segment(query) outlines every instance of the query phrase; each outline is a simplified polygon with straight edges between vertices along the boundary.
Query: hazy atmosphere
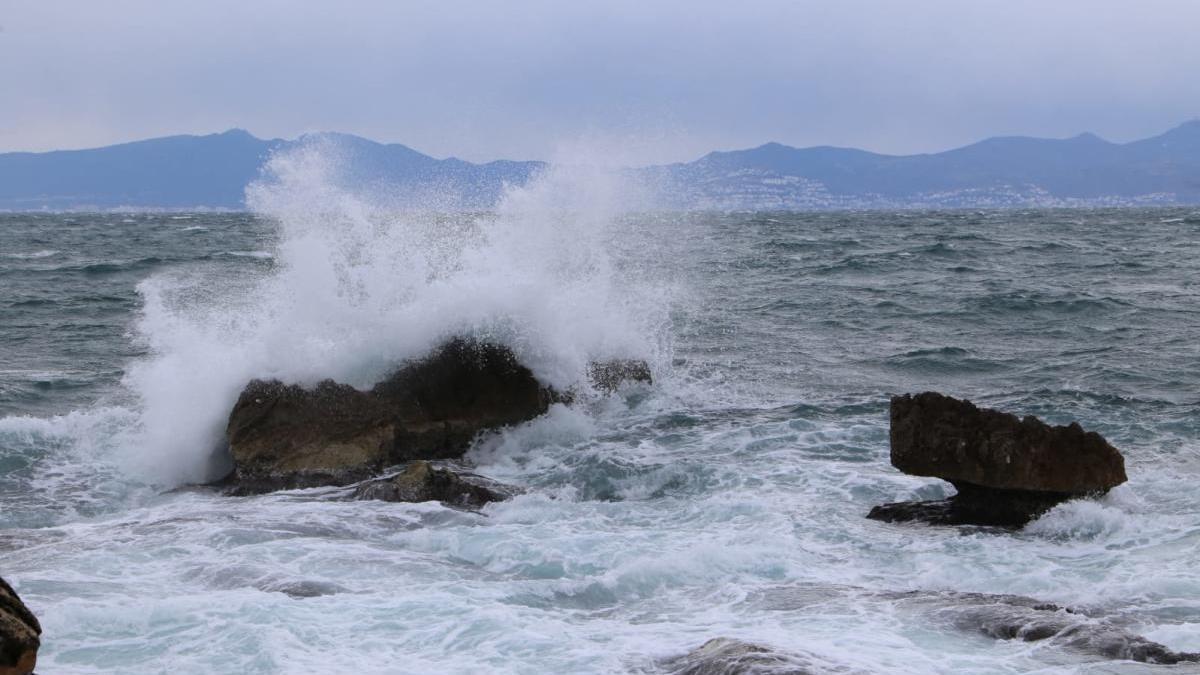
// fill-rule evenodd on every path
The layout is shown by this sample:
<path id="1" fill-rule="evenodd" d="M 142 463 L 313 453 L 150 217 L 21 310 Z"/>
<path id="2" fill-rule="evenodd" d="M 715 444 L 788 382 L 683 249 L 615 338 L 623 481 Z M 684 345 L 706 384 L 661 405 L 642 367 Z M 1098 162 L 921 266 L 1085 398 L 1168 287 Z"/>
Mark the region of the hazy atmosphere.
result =
<path id="1" fill-rule="evenodd" d="M 608 146 L 625 162 L 644 163 L 692 159 L 710 150 L 750 147 L 772 140 L 795 146 L 829 144 L 889 153 L 935 152 L 996 135 L 1069 136 L 1089 130 L 1116 142 L 1149 136 L 1200 114 L 1200 43 L 1195 40 L 1200 4 L 1189 0 L 938 1 L 892 2 L 629 2 L 310 2 L 300 12 L 294 2 L 0 1 L 0 151 L 80 148 L 177 133 L 209 133 L 239 126 L 262 138 L 293 137 L 306 131 L 335 130 L 406 144 L 428 154 L 469 159 L 553 159 L 579 144 Z"/>

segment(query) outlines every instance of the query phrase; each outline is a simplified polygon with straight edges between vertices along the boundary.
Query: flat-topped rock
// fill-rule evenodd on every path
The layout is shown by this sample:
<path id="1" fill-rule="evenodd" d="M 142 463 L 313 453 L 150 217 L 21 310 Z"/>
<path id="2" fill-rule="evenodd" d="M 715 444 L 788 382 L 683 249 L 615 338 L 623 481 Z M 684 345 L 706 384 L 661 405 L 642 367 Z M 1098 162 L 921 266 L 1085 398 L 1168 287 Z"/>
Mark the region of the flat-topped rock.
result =
<path id="1" fill-rule="evenodd" d="M 1021 417 L 999 411 L 979 408 L 970 402 L 931 392 L 898 396 L 892 398 L 890 412 L 891 463 L 898 469 L 910 475 L 938 477 L 954 483 L 963 482 L 982 487 L 1079 494 L 1102 493 L 1127 480 L 1122 455 L 1099 434 L 1085 431 L 1076 423 L 1065 426 L 1051 426 L 1032 416 Z"/>
<path id="2" fill-rule="evenodd" d="M 890 415 L 891 463 L 906 474 L 941 478 L 953 483 L 958 493 L 947 500 L 885 504 L 872 509 L 869 518 L 891 522 L 917 521 L 942 525 L 974 524 L 1020 527 L 1061 502 L 1071 499 L 1098 496 L 1127 480 L 1122 455 L 1099 434 L 1083 430 L 1077 423 L 1053 427 L 1032 416 L 1021 418 L 932 392 L 892 397 Z"/>

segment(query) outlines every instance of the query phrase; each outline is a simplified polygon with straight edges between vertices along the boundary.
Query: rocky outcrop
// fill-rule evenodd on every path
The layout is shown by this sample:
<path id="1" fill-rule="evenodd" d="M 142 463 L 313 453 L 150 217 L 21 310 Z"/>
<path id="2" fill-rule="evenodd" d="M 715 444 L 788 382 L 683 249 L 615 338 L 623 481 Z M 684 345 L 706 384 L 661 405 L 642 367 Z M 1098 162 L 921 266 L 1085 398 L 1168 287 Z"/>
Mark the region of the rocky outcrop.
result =
<path id="1" fill-rule="evenodd" d="M 234 493 L 245 494 L 300 487 L 343 485 L 366 479 L 386 467 L 414 459 L 460 458 L 480 432 L 530 420 L 544 413 L 556 397 L 505 347 L 464 339 L 454 339 L 423 360 L 405 366 L 366 392 L 328 380 L 311 389 L 274 381 L 253 380 L 241 394 L 231 414 L 226 434 L 235 470 L 225 482 Z"/>
<path id="2" fill-rule="evenodd" d="M 1076 422 L 1066 426 L 1049 426 L 1031 415 L 1021 419 L 1014 415 L 977 407 L 970 402 L 931 392 L 894 397 L 891 402 L 891 458 L 894 466 L 910 475 L 929 476 L 990 488 L 1078 494 L 1101 493 L 1126 481 L 1123 457 L 1097 433 L 1084 431 Z"/>
<path id="3" fill-rule="evenodd" d="M 1019 595 L 924 590 L 883 591 L 851 586 L 804 583 L 761 588 L 746 599 L 752 608 L 820 615 L 845 611 L 848 606 L 856 611 L 885 615 L 901 623 L 936 630 L 966 631 L 996 639 L 1035 642 L 1054 650 L 1091 660 L 1105 659 L 1126 660 L 1152 664 L 1166 664 L 1200 662 L 1200 654 L 1175 651 L 1132 631 L 1129 626 L 1143 624 L 1137 617 L 1101 614 L 1079 608 L 1066 607 Z M 1053 661 L 1061 664 L 1061 658 L 1056 654 Z"/>
<path id="4" fill-rule="evenodd" d="M 915 592 L 895 595 L 901 603 L 934 604 L 933 618 L 949 623 L 960 630 L 974 631 L 995 639 L 1017 639 L 1028 642 L 1044 642 L 1059 648 L 1101 658 L 1156 664 L 1174 664 L 1200 661 L 1200 653 L 1177 652 L 1105 620 L 1097 620 L 1079 611 L 1019 596 L 966 593 L 923 593 Z"/>
<path id="5" fill-rule="evenodd" d="M 894 466 L 907 474 L 942 478 L 956 486 L 957 494 L 949 499 L 935 502 L 906 502 L 876 506 L 867 517 L 892 522 L 915 520 L 936 524 L 964 524 L 1021 526 L 1066 499 L 1101 495 L 1127 479 L 1122 454 L 1097 433 L 1084 431 L 1076 422 L 1066 426 L 1050 426 L 1031 416 L 1023 418 L 993 410 L 976 408 L 972 403 L 932 392 L 894 397 L 891 402 L 891 461 Z"/>
<path id="6" fill-rule="evenodd" d="M 823 659 L 778 651 L 762 645 L 729 638 L 714 638 L 684 655 L 662 662 L 663 669 L 671 675 L 812 675 L 828 673 L 852 673 L 851 669 L 827 662 Z"/>
<path id="7" fill-rule="evenodd" d="M 9 584 L 0 577 L 0 675 L 27 675 L 35 669 L 40 644 L 41 627 L 37 619 L 21 600 Z"/>
<path id="8" fill-rule="evenodd" d="M 976 630 L 989 637 L 1000 639 L 1018 639 L 1028 642 L 1044 641 L 1062 648 L 1104 658 L 1154 664 L 1174 664 L 1200 661 L 1200 653 L 1176 652 L 1163 645 L 1108 623 L 1092 621 L 1053 606 L 1040 605 L 1032 608 L 981 608 L 961 613 L 957 618 L 958 627 Z"/>
<path id="9" fill-rule="evenodd" d="M 310 389 L 273 380 L 253 380 L 244 388 L 231 413 L 226 432 L 231 472 L 219 484 L 232 494 L 251 494 L 291 488 L 349 485 L 372 477 L 387 467 L 414 460 L 459 459 L 481 432 L 528 421 L 546 412 L 552 402 L 569 402 L 571 397 L 542 385 L 506 346 L 457 337 L 433 352 L 429 357 L 406 365 L 366 392 L 328 379 Z M 648 364 L 632 359 L 592 363 L 588 374 L 597 389 L 610 391 L 626 380 L 651 382 Z M 407 494 L 406 489 L 373 487 L 375 494 Z"/>
<path id="10" fill-rule="evenodd" d="M 436 465 L 428 461 L 418 460 L 409 463 L 403 471 L 386 477 L 367 481 L 356 487 L 353 493 L 354 499 L 373 499 L 397 502 L 416 502 L 439 501 L 448 505 L 472 509 L 477 509 L 490 502 L 506 500 L 519 493 L 519 489 L 481 476 L 444 465 Z"/>

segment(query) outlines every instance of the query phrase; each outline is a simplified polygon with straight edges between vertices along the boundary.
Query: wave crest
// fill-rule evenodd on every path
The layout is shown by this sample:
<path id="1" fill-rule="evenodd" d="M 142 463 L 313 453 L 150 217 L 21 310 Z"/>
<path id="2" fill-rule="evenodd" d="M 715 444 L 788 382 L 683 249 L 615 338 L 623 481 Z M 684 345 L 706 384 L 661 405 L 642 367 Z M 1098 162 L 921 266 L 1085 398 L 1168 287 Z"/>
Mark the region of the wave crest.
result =
<path id="1" fill-rule="evenodd" d="M 246 190 L 251 209 L 276 227 L 275 265 L 255 279 L 228 280 L 201 276 L 158 275 L 138 286 L 145 305 L 136 331 L 151 355 L 131 369 L 125 381 L 141 397 L 148 477 L 170 484 L 204 479 L 208 457 L 219 440 L 229 408 L 246 380 L 259 376 L 311 384 L 327 376 L 365 388 L 403 360 L 420 356 L 451 335 L 473 335 L 507 344 L 547 384 L 566 388 L 582 378 L 589 359 L 638 356 L 661 364 L 666 358 L 667 294 L 650 287 L 630 262 L 615 256 L 609 226 L 626 206 L 630 187 L 616 173 L 572 166 L 551 166 L 526 186 L 510 187 L 491 213 L 441 212 L 424 208 L 398 209 L 384 187 L 355 185 L 346 179 L 354 157 L 328 139 L 318 139 L 269 160 L 261 179 Z"/>

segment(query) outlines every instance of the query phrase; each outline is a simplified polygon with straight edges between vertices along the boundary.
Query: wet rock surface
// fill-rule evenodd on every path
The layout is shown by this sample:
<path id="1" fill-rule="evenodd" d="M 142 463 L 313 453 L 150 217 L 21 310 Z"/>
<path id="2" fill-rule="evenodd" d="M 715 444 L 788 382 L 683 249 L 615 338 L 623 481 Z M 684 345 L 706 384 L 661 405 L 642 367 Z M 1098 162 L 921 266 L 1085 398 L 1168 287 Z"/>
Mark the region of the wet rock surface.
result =
<path id="1" fill-rule="evenodd" d="M 940 477 L 954 484 L 958 494 L 946 500 L 927 502 L 902 502 L 876 506 L 867 517 L 890 522 L 917 521 L 942 525 L 972 524 L 1020 527 L 1059 503 L 1070 499 L 1099 496 L 1127 480 L 1121 453 L 1097 433 L 1084 431 L 1078 424 L 1050 426 L 1031 416 L 1023 418 L 993 410 L 979 408 L 969 402 L 929 392 L 894 397 L 891 402 L 891 463 L 909 475 Z"/>
<path id="2" fill-rule="evenodd" d="M 232 493 L 245 494 L 292 488 L 349 484 L 373 476 L 385 467 L 415 459 L 439 459 L 460 457 L 480 432 L 530 420 L 544 413 L 556 395 L 551 389 L 540 384 L 508 348 L 471 340 L 454 339 L 428 357 L 400 369 L 367 392 L 328 380 L 311 389 L 274 381 L 253 380 L 241 394 L 231 414 L 226 432 L 234 470 L 224 482 Z"/>
<path id="3" fill-rule="evenodd" d="M 984 488 L 966 483 L 956 483 L 957 494 L 949 499 L 890 503 L 873 507 L 867 518 L 888 522 L 919 522 L 935 525 L 973 525 L 1007 527 L 1020 527 L 1060 503 L 1081 496 L 1068 493 L 1050 493 L 1031 491 Z"/>
<path id="4" fill-rule="evenodd" d="M 477 509 L 490 502 L 506 500 L 520 493 L 519 489 L 458 468 L 422 460 L 417 460 L 409 463 L 404 470 L 393 475 L 365 482 L 355 488 L 353 499 L 371 499 L 398 502 L 415 502 L 438 501 L 450 505 L 464 508 Z"/>
<path id="5" fill-rule="evenodd" d="M 0 578 L 0 675 L 26 675 L 33 672 L 36 665 L 40 643 L 41 627 L 37 619 L 7 582 Z"/>
<path id="6" fill-rule="evenodd" d="M 671 675 L 816 675 L 824 673 L 850 673 L 855 671 L 824 662 L 823 660 L 798 654 L 782 652 L 760 644 L 724 637 L 712 639 L 684 655 L 664 661 L 663 670 Z"/>
<path id="7" fill-rule="evenodd" d="M 859 587 L 815 584 L 793 584 L 765 590 L 747 599 L 759 609 L 816 614 L 843 612 L 848 605 L 866 611 L 886 612 L 901 621 L 924 627 L 973 633 L 1000 640 L 1020 640 L 1041 645 L 1069 657 L 1073 663 L 1090 663 L 1111 660 L 1120 660 L 1151 664 L 1200 663 L 1200 654 L 1176 651 L 1142 636 L 1126 626 L 1141 624 L 1138 619 L 1093 609 L 1066 607 L 1025 596 L 947 591 L 877 591 Z"/>
<path id="8" fill-rule="evenodd" d="M 890 421 L 891 460 L 895 467 L 910 475 L 931 476 L 981 487 L 1075 494 L 1101 493 L 1126 481 L 1123 457 L 1097 433 L 1084 431 L 1076 422 L 1066 426 L 1049 426 L 1031 415 L 1024 418 L 994 410 L 978 408 L 969 401 L 956 399 L 932 392 L 894 397 L 891 402 Z"/>
<path id="9" fill-rule="evenodd" d="M 1018 639 L 1028 642 L 1043 642 L 1056 647 L 1106 659 L 1131 661 L 1153 664 L 1171 664 L 1200 662 L 1200 653 L 1177 652 L 1106 620 L 1093 618 L 1081 611 L 1019 596 L 963 593 L 939 594 L 903 594 L 919 603 L 935 604 L 941 601 L 945 606 L 933 610 L 933 615 L 962 630 L 975 631 L 996 639 Z"/>

